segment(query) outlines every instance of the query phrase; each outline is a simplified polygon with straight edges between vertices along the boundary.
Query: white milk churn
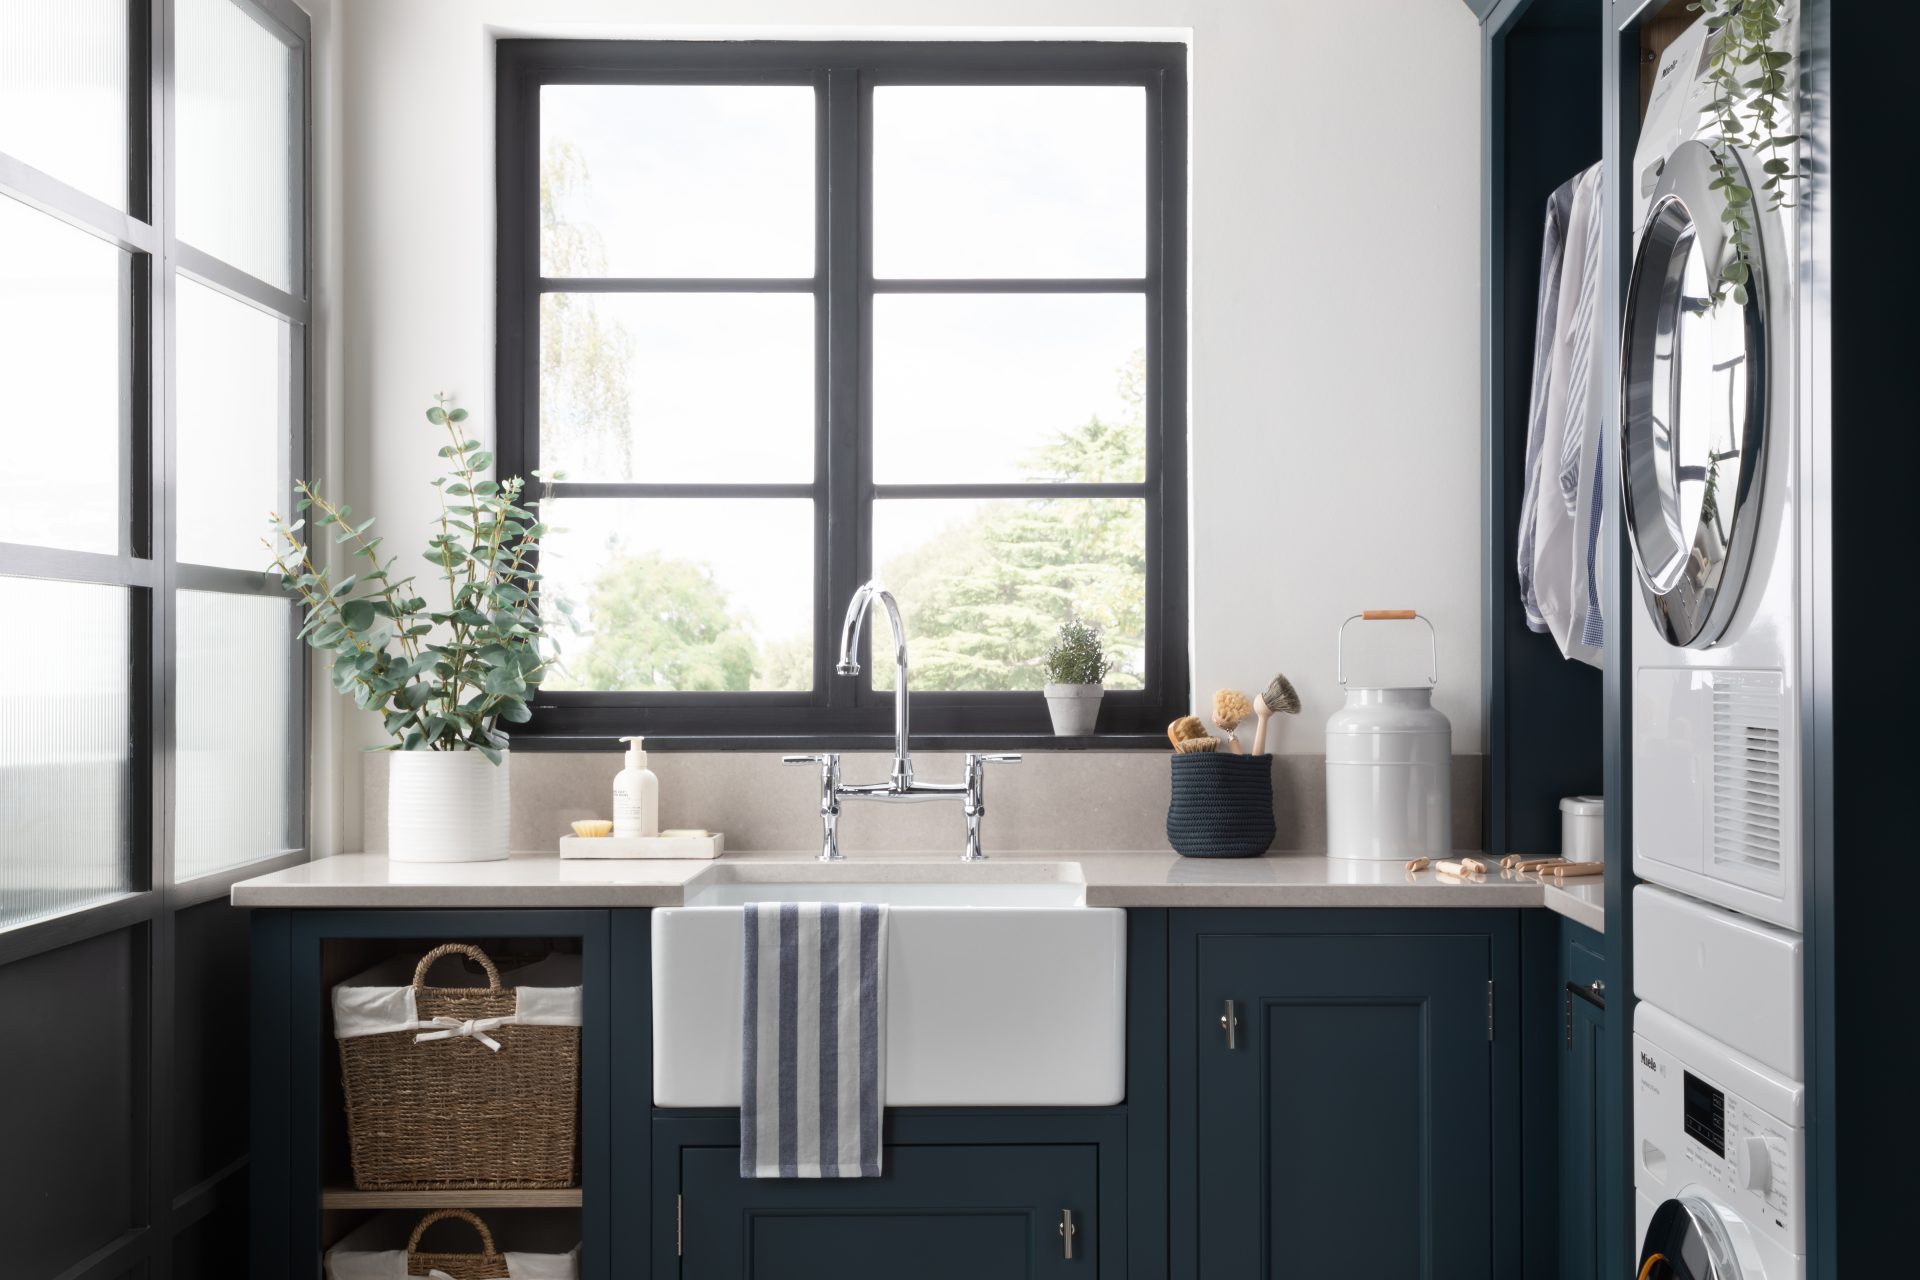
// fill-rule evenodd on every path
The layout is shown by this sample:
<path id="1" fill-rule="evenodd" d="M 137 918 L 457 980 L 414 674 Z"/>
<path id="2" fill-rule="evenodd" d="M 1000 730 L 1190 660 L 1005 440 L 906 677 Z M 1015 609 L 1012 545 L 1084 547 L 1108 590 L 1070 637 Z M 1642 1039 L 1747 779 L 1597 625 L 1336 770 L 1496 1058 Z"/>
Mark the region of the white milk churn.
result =
<path id="1" fill-rule="evenodd" d="M 1432 706 L 1432 691 L 1437 682 L 1437 637 L 1430 621 L 1412 610 L 1370 610 L 1344 620 L 1337 639 L 1337 675 L 1345 694 L 1345 705 L 1329 719 L 1326 732 L 1327 823 L 1330 856 L 1355 859 L 1398 860 L 1451 854 L 1451 726 L 1446 716 Z M 1424 687 L 1349 686 L 1344 669 L 1344 636 L 1353 621 L 1420 621 L 1429 630 L 1430 674 Z"/>

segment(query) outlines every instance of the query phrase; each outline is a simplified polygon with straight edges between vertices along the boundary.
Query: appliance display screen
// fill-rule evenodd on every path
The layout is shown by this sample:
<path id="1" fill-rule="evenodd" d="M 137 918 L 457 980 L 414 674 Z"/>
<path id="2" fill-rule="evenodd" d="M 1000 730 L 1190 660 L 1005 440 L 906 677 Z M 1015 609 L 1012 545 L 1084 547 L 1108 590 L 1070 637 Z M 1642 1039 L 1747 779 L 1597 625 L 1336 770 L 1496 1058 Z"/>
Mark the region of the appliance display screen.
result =
<path id="1" fill-rule="evenodd" d="M 1725 1159 L 1724 1139 L 1725 1115 L 1724 1093 L 1717 1088 L 1688 1072 L 1683 1072 L 1684 1127 L 1687 1134 L 1711 1151 L 1717 1157 Z"/>

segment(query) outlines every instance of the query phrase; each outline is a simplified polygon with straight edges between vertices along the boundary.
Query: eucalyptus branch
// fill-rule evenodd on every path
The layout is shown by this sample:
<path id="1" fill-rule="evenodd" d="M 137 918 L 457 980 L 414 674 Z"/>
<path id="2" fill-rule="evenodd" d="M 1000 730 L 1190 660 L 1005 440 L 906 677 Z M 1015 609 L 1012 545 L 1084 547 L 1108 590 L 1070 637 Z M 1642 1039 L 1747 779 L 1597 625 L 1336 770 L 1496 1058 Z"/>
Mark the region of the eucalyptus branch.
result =
<path id="1" fill-rule="evenodd" d="M 366 536 L 372 520 L 354 524 L 350 507 L 324 497 L 317 482 L 298 484 L 299 510 L 312 512 L 316 527 L 337 526 L 336 540 L 371 562 L 370 570 L 335 581 L 316 565 L 300 532 L 305 520 L 270 519 L 282 545 L 263 539 L 284 587 L 308 609 L 301 635 L 313 648 L 333 653 L 332 683 L 378 715 L 400 750 L 478 750 L 496 760 L 506 744 L 499 722 L 527 720 L 527 703 L 548 666 L 539 652 L 543 623 L 527 587 L 528 565 L 546 528 L 517 505 L 523 486 L 517 478 L 496 482 L 485 478 L 493 458 L 459 426 L 469 416 L 442 395 L 426 413 L 430 422 L 446 431 L 450 442 L 439 450 L 449 473 L 434 480 L 439 502 L 439 532 L 428 541 L 427 558 L 442 567 L 448 581 L 448 609 L 434 612 L 411 591 L 414 578 L 396 579 L 378 556 L 379 538 Z"/>
<path id="2" fill-rule="evenodd" d="M 395 583 L 387 570 L 394 562 L 391 558 L 384 567 L 377 558 L 378 538 L 368 540 L 364 530 L 374 522 L 369 520 L 357 527 L 350 522 L 351 509 L 330 504 L 311 483 L 300 481 L 295 484 L 303 508 L 319 510 L 325 518 L 322 524 L 338 524 L 344 532 L 340 537 L 354 543 L 353 554 L 366 557 L 373 568 L 358 577 L 382 583 L 380 597 L 388 608 L 388 616 L 400 630 L 402 650 L 411 658 L 418 657 L 418 640 L 406 634 L 409 627 L 402 625 L 417 619 L 417 611 L 404 607 L 397 593 L 414 580 L 410 577 Z M 302 555 L 309 572 L 316 572 L 303 546 Z M 294 531 L 282 525 L 283 536 L 288 536 Z"/>
<path id="3" fill-rule="evenodd" d="M 1728 204 L 1723 213 L 1731 255 L 1717 275 L 1713 299 L 1716 305 L 1727 298 L 1744 307 L 1755 264 L 1754 192 L 1737 152 L 1743 145 L 1761 158 L 1761 190 L 1769 195 L 1769 210 L 1788 206 L 1789 185 L 1804 178 L 1794 167 L 1791 149 L 1799 135 L 1778 132 L 1788 115 L 1787 72 L 1794 55 L 1773 48 L 1774 37 L 1783 25 L 1778 15 L 1781 0 L 1692 0 L 1687 9 L 1703 13 L 1712 47 L 1709 77 L 1716 93 L 1709 109 L 1714 117 L 1715 137 L 1707 143 L 1713 155 L 1711 189 L 1725 191 Z"/>
<path id="4" fill-rule="evenodd" d="M 356 655 L 373 653 L 371 633 L 362 634 L 349 624 L 342 613 L 338 590 L 312 561 L 309 545 L 297 538 L 298 524 L 289 525 L 273 512 L 270 517 L 281 540 L 299 552 L 300 572 L 287 565 L 283 553 L 273 542 L 263 538 L 262 543 L 268 550 L 275 568 L 281 573 L 283 586 L 296 591 L 308 610 L 308 619 L 302 633 L 310 635 L 327 622 L 327 609 L 332 611 L 331 622 L 352 645 Z M 361 672 L 349 667 L 351 681 L 368 690 L 370 709 L 380 709 L 390 698 Z M 308 582 L 324 587 L 324 594 L 316 594 Z"/>

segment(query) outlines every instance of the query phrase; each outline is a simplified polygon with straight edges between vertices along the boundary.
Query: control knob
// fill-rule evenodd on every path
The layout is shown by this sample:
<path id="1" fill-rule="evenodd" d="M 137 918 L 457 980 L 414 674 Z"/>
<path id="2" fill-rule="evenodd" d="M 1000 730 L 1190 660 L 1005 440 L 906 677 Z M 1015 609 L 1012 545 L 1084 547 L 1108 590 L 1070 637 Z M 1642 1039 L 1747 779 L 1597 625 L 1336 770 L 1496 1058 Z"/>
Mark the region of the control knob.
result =
<path id="1" fill-rule="evenodd" d="M 1761 1136 L 1747 1136 L 1740 1140 L 1737 1150 L 1737 1173 L 1742 1188 L 1764 1195 L 1768 1191 L 1771 1179 L 1771 1157 L 1765 1138 Z"/>

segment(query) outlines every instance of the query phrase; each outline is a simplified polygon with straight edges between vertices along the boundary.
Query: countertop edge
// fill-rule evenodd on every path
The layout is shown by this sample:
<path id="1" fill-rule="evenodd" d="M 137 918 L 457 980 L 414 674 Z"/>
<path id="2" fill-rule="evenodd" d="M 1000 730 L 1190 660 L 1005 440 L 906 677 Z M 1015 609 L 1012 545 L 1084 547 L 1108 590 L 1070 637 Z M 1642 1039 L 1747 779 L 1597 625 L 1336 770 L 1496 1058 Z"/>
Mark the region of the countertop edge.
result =
<path id="1" fill-rule="evenodd" d="M 1605 933 L 1605 910 L 1603 904 L 1593 901 L 1591 897 L 1575 889 L 1549 884 L 1544 886 L 1543 905 L 1557 914 L 1601 934 Z"/>
<path id="2" fill-rule="evenodd" d="M 298 909 L 494 909 L 545 908 L 594 909 L 671 907 L 683 905 L 684 891 L 676 886 L 571 885 L 541 886 L 445 885 L 238 885 L 231 890 L 230 901 L 234 907 Z"/>
<path id="3" fill-rule="evenodd" d="M 1087 907 L 1128 909 L 1231 908 L 1359 909 L 1372 908 L 1549 909 L 1597 930 L 1603 923 L 1593 889 L 1560 889 L 1535 879 L 1501 876 L 1458 881 L 1425 872 L 1402 875 L 1399 868 L 1327 870 L 1344 864 L 1316 855 L 1276 855 L 1237 862 L 1189 861 L 1168 853 L 1038 853 L 988 865 L 1018 865 L 1045 861 L 1072 866 L 1071 878 L 1084 884 Z M 716 861 L 651 862 L 644 871 L 635 863 L 560 860 L 528 852 L 503 863 L 434 866 L 413 872 L 421 878 L 392 881 L 387 861 L 377 855 L 348 855 L 306 863 L 233 884 L 229 900 L 237 907 L 277 909 L 651 909 L 683 906 L 690 892 L 724 864 L 778 866 L 791 860 L 797 879 L 813 879 L 819 863 L 800 854 L 743 854 Z M 862 863 L 849 859 L 834 878 L 858 879 Z M 943 865 L 935 859 L 907 859 L 925 866 Z M 901 864 L 881 862 L 897 872 Z"/>

